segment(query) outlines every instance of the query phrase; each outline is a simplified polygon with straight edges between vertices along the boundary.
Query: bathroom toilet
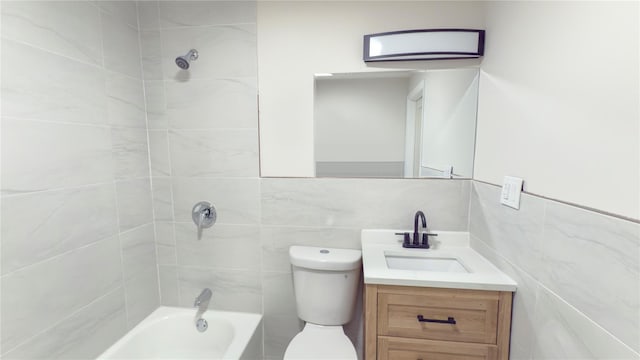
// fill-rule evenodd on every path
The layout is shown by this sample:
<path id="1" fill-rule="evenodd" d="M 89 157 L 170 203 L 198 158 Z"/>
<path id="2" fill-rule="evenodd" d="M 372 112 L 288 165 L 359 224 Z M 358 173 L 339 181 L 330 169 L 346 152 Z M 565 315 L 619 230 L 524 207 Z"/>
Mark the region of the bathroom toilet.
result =
<path id="1" fill-rule="evenodd" d="M 290 259 L 292 266 L 297 313 L 299 318 L 306 322 L 304 329 L 292 339 L 285 352 L 284 359 L 288 360 L 303 359 L 330 359 L 357 360 L 357 354 L 354 346 L 350 340 L 345 334 L 342 326 L 351 320 L 354 311 L 360 277 L 361 259 L 361 251 L 357 250 L 299 246 L 292 246 L 289 250 Z"/>

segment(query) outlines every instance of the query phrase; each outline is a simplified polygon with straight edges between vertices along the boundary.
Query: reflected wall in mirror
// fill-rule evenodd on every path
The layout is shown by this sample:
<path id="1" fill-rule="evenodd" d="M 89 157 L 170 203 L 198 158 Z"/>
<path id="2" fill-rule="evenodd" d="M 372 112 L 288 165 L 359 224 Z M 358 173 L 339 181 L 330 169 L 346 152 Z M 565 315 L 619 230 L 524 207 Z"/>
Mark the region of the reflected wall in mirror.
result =
<path id="1" fill-rule="evenodd" d="M 479 73 L 478 68 L 460 68 L 417 71 L 402 71 L 317 75 L 315 79 L 314 110 L 314 151 L 316 177 L 371 177 L 394 178 L 439 177 L 471 178 L 473 169 Z"/>

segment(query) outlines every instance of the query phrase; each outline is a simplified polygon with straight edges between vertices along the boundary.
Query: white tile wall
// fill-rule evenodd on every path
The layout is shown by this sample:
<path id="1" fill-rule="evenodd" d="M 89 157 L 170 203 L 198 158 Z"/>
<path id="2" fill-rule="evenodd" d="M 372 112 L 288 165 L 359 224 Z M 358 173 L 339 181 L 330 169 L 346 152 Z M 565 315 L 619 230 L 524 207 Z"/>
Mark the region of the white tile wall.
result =
<path id="1" fill-rule="evenodd" d="M 145 98 L 147 109 L 147 120 L 149 129 L 168 129 L 168 123 L 166 115 L 166 104 L 165 97 L 164 82 L 160 81 L 155 81 L 145 80 Z"/>
<path id="2" fill-rule="evenodd" d="M 0 278 L 2 331 L 0 357 L 5 358 L 94 358 L 158 305 L 159 297 L 151 194 L 144 91 L 141 75 L 136 6 L 133 1 L 43 1 L 39 2 L 3 1 L 1 10 L 2 26 L 2 116 L 0 125 L 2 136 L 2 274 Z"/>
<path id="3" fill-rule="evenodd" d="M 2 277 L 2 348 L 6 351 L 35 335 L 65 319 L 77 310 L 122 285 L 122 272 L 119 263 L 113 261 L 121 255 L 117 237 L 111 237 L 106 239 L 12 272 Z"/>
<path id="4" fill-rule="evenodd" d="M 160 24 L 162 28 L 216 25 L 239 24 L 246 23 L 255 24 L 256 20 L 256 3 L 252 1 L 218 1 L 212 2 L 190 1 L 171 2 L 160 1 L 159 6 Z"/>
<path id="5" fill-rule="evenodd" d="M 196 227 L 192 222 L 187 223 L 176 223 L 175 228 L 177 259 L 177 263 L 181 266 L 206 267 L 214 269 L 222 269 L 259 272 L 261 268 L 261 259 L 260 234 L 258 225 L 229 225 L 220 223 L 209 229 L 203 231 L 202 238 L 198 240 Z"/>
<path id="6" fill-rule="evenodd" d="M 104 65 L 106 69 L 140 79 L 142 74 L 141 70 L 140 50 L 137 26 L 128 25 L 125 19 L 118 18 L 114 13 L 101 12 L 102 33 L 103 35 L 102 41 L 104 54 Z"/>
<path id="7" fill-rule="evenodd" d="M 153 196 L 154 215 L 156 221 L 173 221 L 174 217 L 173 212 L 173 205 L 171 183 L 171 178 L 167 177 L 154 177 L 152 186 Z"/>
<path id="8" fill-rule="evenodd" d="M 122 287 L 118 287 L 117 289 L 94 301 L 54 326 L 39 334 L 5 354 L 2 358 L 9 359 L 89 359 L 97 357 L 102 351 L 119 339 L 126 330 L 126 322 L 124 298 L 124 291 Z"/>
<path id="9" fill-rule="evenodd" d="M 2 275 L 15 270 L 115 235 L 118 231 L 116 214 L 115 191 L 111 184 L 100 185 L 4 197 L 2 201 Z"/>
<path id="10" fill-rule="evenodd" d="M 117 182 L 116 187 L 118 206 L 118 215 L 120 231 L 124 231 L 146 224 L 153 222 L 153 208 L 149 178 L 142 179 L 137 179 Z"/>
<path id="11" fill-rule="evenodd" d="M 114 126 L 122 127 L 146 129 L 144 96 L 142 92 L 143 84 L 139 77 L 132 77 L 118 73 L 108 71 L 107 73 L 106 89 L 108 97 L 107 102 L 107 110 L 109 123 Z"/>
<path id="12" fill-rule="evenodd" d="M 120 21 L 125 23 L 130 26 L 137 29 L 138 27 L 138 21 L 136 11 L 136 3 L 133 1 L 125 1 L 113 0 L 109 1 L 101 0 L 90 0 L 97 6 L 105 13 L 111 15 Z"/>
<path id="13" fill-rule="evenodd" d="M 167 102 L 166 109 L 166 116 L 171 128 L 177 129 L 242 128 L 257 129 L 257 78 L 242 78 L 226 79 L 191 79 L 187 81 L 165 81 L 165 89 Z M 202 64 L 199 59 L 197 63 L 192 64 L 194 69 L 211 65 Z"/>
<path id="14" fill-rule="evenodd" d="M 517 211 L 499 205 L 500 187 L 474 181 L 470 212 L 470 230 L 472 234 L 472 246 L 518 282 L 518 289 L 514 298 L 511 358 L 518 359 L 597 359 L 603 358 L 634 359 L 640 358 L 640 317 L 638 300 L 640 295 L 640 224 L 525 194 L 521 201 L 521 210 Z"/>
<path id="15" fill-rule="evenodd" d="M 149 130 L 148 132 L 150 147 L 153 150 L 150 154 L 151 173 L 153 177 L 169 176 L 171 175 L 171 164 L 169 158 L 169 153 L 168 132 L 165 130 Z"/>
<path id="16" fill-rule="evenodd" d="M 640 353 L 640 224 L 637 224 L 552 202 L 547 202 L 545 222 L 544 271 L 540 281 L 557 295 L 624 342 Z M 629 316 L 634 313 L 639 316 Z"/>
<path id="17" fill-rule="evenodd" d="M 171 174 L 175 176 L 186 177 L 241 177 L 245 178 L 258 176 L 258 137 L 257 130 L 253 129 L 246 130 L 242 129 L 235 129 L 231 130 L 169 130 L 169 146 L 170 152 Z"/>
<path id="18" fill-rule="evenodd" d="M 26 43 L 37 48 L 43 48 L 55 53 L 78 60 L 102 66 L 102 36 L 100 28 L 95 25 L 100 23 L 100 14 L 94 6 L 88 2 L 63 1 L 59 2 L 43 1 L 5 1 L 2 8 L 2 37 Z"/>
<path id="19" fill-rule="evenodd" d="M 536 341 L 531 355 L 531 359 L 639 359 L 639 354 L 605 331 L 596 323 L 582 314 L 561 298 L 548 291 L 540 290 L 534 323 Z"/>
<path id="20" fill-rule="evenodd" d="M 88 124 L 107 124 L 107 100 L 105 92 L 105 74 L 101 67 L 78 61 L 52 53 L 49 48 L 40 49 L 5 38 L 3 33 L 2 44 L 2 82 L 1 86 L 3 102 L 2 111 L 3 117 Z M 9 25 L 2 23 L 3 31 Z M 3 15 L 7 2 L 3 2 Z"/>
<path id="21" fill-rule="evenodd" d="M 138 18 L 139 26 L 140 30 L 156 30 L 160 28 L 159 21 L 158 8 L 159 6 L 158 1 L 152 0 L 143 0 L 141 1 L 136 1 L 138 9 Z"/>
<path id="22" fill-rule="evenodd" d="M 423 210 L 427 216 L 428 227 L 444 230 L 466 229 L 468 220 L 467 215 L 470 181 L 417 180 L 345 179 L 321 179 L 262 179 L 262 224 L 334 227 L 375 228 L 407 228 L 412 227 L 413 216 L 417 210 Z"/>
<path id="23" fill-rule="evenodd" d="M 159 265 L 159 279 L 161 286 L 160 285 L 161 304 L 171 306 L 180 306 L 179 292 L 178 287 L 178 271 L 177 266 Z"/>
<path id="24" fill-rule="evenodd" d="M 109 128 L 58 123 L 34 121 L 10 118 L 2 118 L 2 194 L 9 194 L 65 188 L 113 181 L 114 174 L 112 156 L 111 133 Z"/>
<path id="25" fill-rule="evenodd" d="M 119 128 L 113 128 L 111 131 L 111 142 L 113 154 L 114 170 L 114 175 L 116 180 L 120 180 L 149 177 L 149 158 L 147 138 L 147 133 L 146 129 Z"/>

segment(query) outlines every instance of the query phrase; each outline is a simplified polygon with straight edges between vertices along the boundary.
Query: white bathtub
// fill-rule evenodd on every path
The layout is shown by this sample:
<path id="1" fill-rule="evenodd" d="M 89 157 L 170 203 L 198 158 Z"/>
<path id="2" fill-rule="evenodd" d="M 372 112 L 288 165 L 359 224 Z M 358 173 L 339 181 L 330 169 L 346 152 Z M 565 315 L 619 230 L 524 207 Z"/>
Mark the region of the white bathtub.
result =
<path id="1" fill-rule="evenodd" d="M 97 358 L 100 359 L 216 359 L 253 360 L 262 358 L 261 353 L 261 333 L 258 329 L 263 317 L 258 314 L 216 311 L 208 310 L 203 317 L 208 321 L 208 329 L 204 332 L 198 332 L 194 324 L 195 309 L 190 309 L 171 307 L 160 307 Z"/>

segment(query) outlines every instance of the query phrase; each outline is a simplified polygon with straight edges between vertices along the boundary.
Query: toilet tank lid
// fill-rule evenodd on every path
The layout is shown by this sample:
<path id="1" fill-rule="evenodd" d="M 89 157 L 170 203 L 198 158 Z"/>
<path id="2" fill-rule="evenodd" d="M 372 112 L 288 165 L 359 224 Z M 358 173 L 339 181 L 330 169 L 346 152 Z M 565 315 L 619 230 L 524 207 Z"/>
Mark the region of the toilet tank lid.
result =
<path id="1" fill-rule="evenodd" d="M 352 270 L 360 267 L 361 261 L 361 250 L 328 248 L 322 247 L 291 246 L 289 250 L 290 260 L 292 265 L 305 268 L 320 270 L 332 270 L 337 271 Z"/>

